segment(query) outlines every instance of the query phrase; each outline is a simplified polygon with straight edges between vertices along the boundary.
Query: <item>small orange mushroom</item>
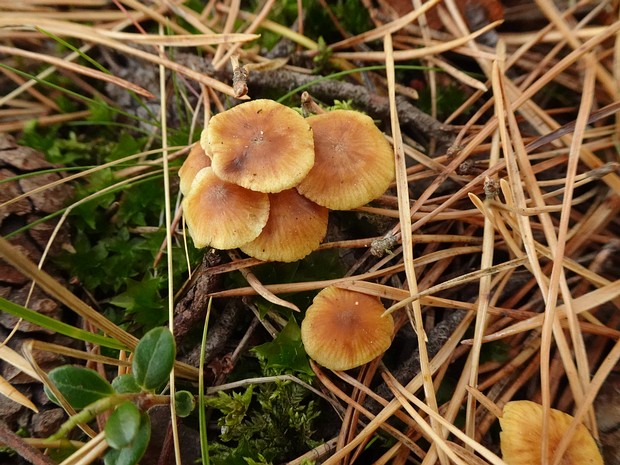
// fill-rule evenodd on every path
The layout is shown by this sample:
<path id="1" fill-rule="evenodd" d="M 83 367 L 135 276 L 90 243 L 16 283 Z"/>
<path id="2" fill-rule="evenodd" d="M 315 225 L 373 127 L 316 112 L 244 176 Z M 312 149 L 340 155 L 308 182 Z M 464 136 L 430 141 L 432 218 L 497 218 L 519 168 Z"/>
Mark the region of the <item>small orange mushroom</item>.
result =
<path id="1" fill-rule="evenodd" d="M 315 163 L 308 174 L 297 187 L 299 192 L 318 204 L 334 210 L 347 210 L 359 207 L 378 197 L 387 190 L 395 175 L 393 151 L 386 139 L 370 117 L 360 112 L 349 110 L 336 110 L 325 114 L 310 116 L 307 120 L 313 130 L 315 151 Z"/>
<path id="2" fill-rule="evenodd" d="M 180 189 L 183 195 L 187 196 L 193 181 L 198 172 L 205 167 L 209 167 L 211 163 L 209 158 L 206 154 L 200 143 L 196 142 L 192 147 L 185 161 L 179 170 L 178 174 L 180 178 Z"/>
<path id="3" fill-rule="evenodd" d="M 391 344 L 394 325 L 391 315 L 382 316 L 385 309 L 378 297 L 330 286 L 319 292 L 308 309 L 301 325 L 301 337 L 307 354 L 320 365 L 333 370 L 347 370 L 365 364 L 385 352 Z"/>
<path id="4" fill-rule="evenodd" d="M 212 167 L 217 176 L 224 180 L 252 190 L 269 193 L 275 193 L 295 186 L 304 178 L 314 164 L 314 146 L 311 128 L 302 116 L 290 108 L 271 100 L 260 99 L 241 104 L 212 117 L 207 128 L 207 137 L 212 159 Z"/>
<path id="5" fill-rule="evenodd" d="M 183 201 L 183 209 L 189 232 L 197 248 L 209 246 L 219 249 L 230 249 L 239 247 L 255 239 L 259 235 L 266 224 L 269 216 L 269 200 L 267 194 L 249 190 L 234 184 L 219 179 L 213 172 L 212 168 L 204 168 L 196 175 L 189 192 Z"/>
<path id="6" fill-rule="evenodd" d="M 511 401 L 504 406 L 502 416 L 499 420 L 502 431 L 500 435 L 501 448 L 503 459 L 508 465 L 538 465 L 542 463 L 541 456 L 542 428 L 543 410 L 542 405 L 529 401 Z M 603 465 L 602 457 L 594 440 L 585 426 L 580 423 L 562 459 L 562 465 Z M 573 417 L 561 411 L 550 408 L 549 417 L 549 463 L 559 443 L 572 421 Z"/>
<path id="7" fill-rule="evenodd" d="M 275 194 L 269 194 L 270 210 L 268 222 L 256 239 L 241 247 L 242 251 L 251 256 L 266 261 L 273 261 L 292 262 L 303 258 L 318 247 L 327 232 L 328 210 L 324 207 L 318 205 L 301 195 L 294 189 L 288 189 Z"/>

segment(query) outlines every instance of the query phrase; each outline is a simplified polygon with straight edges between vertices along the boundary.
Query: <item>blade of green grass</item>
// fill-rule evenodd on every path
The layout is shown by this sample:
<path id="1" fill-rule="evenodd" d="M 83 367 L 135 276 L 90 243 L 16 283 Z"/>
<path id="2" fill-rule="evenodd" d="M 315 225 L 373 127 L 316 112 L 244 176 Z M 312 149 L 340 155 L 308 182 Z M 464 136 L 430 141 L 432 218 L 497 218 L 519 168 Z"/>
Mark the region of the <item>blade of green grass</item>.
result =
<path id="1" fill-rule="evenodd" d="M 202 339 L 199 366 L 199 388 L 198 392 L 199 408 L 199 429 L 200 433 L 201 455 L 203 465 L 210 465 L 209 457 L 206 414 L 204 378 L 204 359 L 209 319 L 211 310 L 212 298 L 209 298 Z"/>
<path id="2" fill-rule="evenodd" d="M 12 302 L 4 298 L 0 297 L 0 310 L 39 326 L 45 329 L 68 336 L 72 338 L 115 349 L 124 350 L 128 349 L 125 345 L 115 339 L 91 333 L 72 326 Z"/>

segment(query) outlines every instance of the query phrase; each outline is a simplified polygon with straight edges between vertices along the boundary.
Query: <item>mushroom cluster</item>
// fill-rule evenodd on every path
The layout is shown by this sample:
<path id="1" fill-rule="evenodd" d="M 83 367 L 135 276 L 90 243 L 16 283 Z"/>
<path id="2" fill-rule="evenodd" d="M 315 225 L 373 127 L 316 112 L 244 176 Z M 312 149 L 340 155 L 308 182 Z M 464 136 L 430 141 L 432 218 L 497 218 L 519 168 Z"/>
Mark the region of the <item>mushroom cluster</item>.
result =
<path id="1" fill-rule="evenodd" d="M 199 144 L 195 144 L 179 172 L 185 220 L 195 245 L 200 248 L 208 246 L 220 249 L 239 248 L 248 255 L 267 261 L 291 262 L 303 258 L 318 247 L 327 232 L 328 210 L 347 210 L 359 207 L 378 197 L 388 188 L 394 177 L 394 161 L 391 147 L 370 117 L 356 111 L 340 110 L 305 118 L 290 108 L 271 100 L 261 99 L 244 103 L 214 116 L 203 133 Z"/>

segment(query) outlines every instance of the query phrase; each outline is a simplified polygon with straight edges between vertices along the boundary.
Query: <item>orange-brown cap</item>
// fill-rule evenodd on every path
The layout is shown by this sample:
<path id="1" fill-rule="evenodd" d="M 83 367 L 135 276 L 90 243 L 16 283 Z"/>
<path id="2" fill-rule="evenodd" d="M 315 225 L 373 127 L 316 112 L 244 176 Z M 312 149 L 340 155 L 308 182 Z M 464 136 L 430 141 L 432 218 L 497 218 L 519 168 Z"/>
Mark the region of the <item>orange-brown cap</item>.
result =
<path id="1" fill-rule="evenodd" d="M 208 139 L 208 133 L 207 129 L 203 129 L 201 133 L 201 136 L 199 142 L 200 145 L 208 158 L 211 159 L 210 146 L 209 148 Z"/>
<path id="2" fill-rule="evenodd" d="M 504 406 L 502 416 L 499 420 L 502 431 L 500 435 L 501 448 L 503 459 L 508 465 L 537 465 L 542 463 L 541 458 L 542 427 L 543 409 L 540 404 L 529 401 L 511 401 Z M 567 465 L 603 465 L 603 461 L 597 445 L 586 427 L 580 423 L 560 463 Z M 554 452 L 574 417 L 555 409 L 551 409 L 549 413 L 549 464 Z"/>
<path id="3" fill-rule="evenodd" d="M 196 142 L 192 147 L 185 161 L 179 170 L 178 174 L 180 178 L 180 189 L 183 195 L 187 196 L 193 181 L 198 172 L 202 169 L 210 166 L 210 160 L 203 149 L 200 143 Z"/>
<path id="4" fill-rule="evenodd" d="M 248 190 L 237 185 L 219 179 L 213 172 L 212 168 L 203 168 L 196 176 L 192 184 L 190 191 L 183 201 L 183 208 L 184 214 L 190 234 L 197 248 L 209 246 L 219 249 L 229 249 L 239 247 L 255 239 L 260 233 L 266 224 L 269 216 L 269 200 L 267 194 Z"/>
<path id="5" fill-rule="evenodd" d="M 314 164 L 314 147 L 311 128 L 302 116 L 290 108 L 271 100 L 260 99 L 241 104 L 212 117 L 207 128 L 208 134 L 208 143 L 211 153 L 213 170 L 220 178 L 252 190 L 270 193 L 275 193 L 295 186 L 304 178 Z"/>
<path id="6" fill-rule="evenodd" d="M 394 178 L 394 154 L 388 142 L 369 116 L 359 112 L 350 110 L 336 110 L 325 114 L 310 116 L 307 120 L 313 130 L 315 150 L 315 165 L 297 187 L 298 191 L 318 204 L 334 210 L 346 210 L 356 208 L 367 203 L 383 194 Z"/>
<path id="7" fill-rule="evenodd" d="M 301 326 L 301 337 L 306 351 L 311 358 L 324 367 L 334 370 L 347 370 L 365 364 L 385 352 L 391 343 L 394 324 L 391 315 L 382 316 L 385 309 L 378 298 L 361 293 L 331 286 L 319 292 L 308 309 Z"/>
<path id="8" fill-rule="evenodd" d="M 281 192 L 269 195 L 270 207 L 269 218 L 267 224 L 256 239 L 241 247 L 242 251 L 251 256 L 266 261 L 273 261 L 292 262 L 303 258 L 318 247 L 326 234 L 328 219 L 328 209 L 318 205 L 301 195 L 294 189 L 288 189 Z"/>

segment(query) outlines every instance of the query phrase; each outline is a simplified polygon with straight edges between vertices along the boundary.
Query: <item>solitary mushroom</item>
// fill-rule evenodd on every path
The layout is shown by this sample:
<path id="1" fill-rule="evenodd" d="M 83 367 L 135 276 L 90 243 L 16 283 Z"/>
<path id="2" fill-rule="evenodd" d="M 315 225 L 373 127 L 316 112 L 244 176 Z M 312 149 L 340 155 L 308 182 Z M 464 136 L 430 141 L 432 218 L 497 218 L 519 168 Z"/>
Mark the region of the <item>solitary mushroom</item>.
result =
<path id="1" fill-rule="evenodd" d="M 386 310 L 378 298 L 361 293 L 332 286 L 324 289 L 317 294 L 307 311 L 301 326 L 301 337 L 307 354 L 320 365 L 333 370 L 347 370 L 365 364 L 385 352 L 391 343 L 394 324 L 391 315 L 381 316 Z"/>
<path id="2" fill-rule="evenodd" d="M 255 239 L 260 233 L 266 224 L 269 216 L 269 200 L 267 194 L 249 190 L 234 184 L 219 179 L 210 167 L 202 169 L 196 176 L 189 192 L 183 201 L 183 208 L 184 214 L 190 234 L 197 248 L 209 246 L 219 249 L 229 249 L 239 247 Z"/>
<path id="3" fill-rule="evenodd" d="M 212 159 L 212 166 L 216 175 L 222 179 L 252 190 L 269 193 L 275 193 L 295 186 L 304 178 L 314 164 L 314 146 L 311 128 L 302 116 L 290 108 L 271 100 L 260 99 L 241 104 L 212 117 L 207 128 L 207 137 Z"/>
<path id="4" fill-rule="evenodd" d="M 509 465 L 537 465 L 542 463 L 541 456 L 542 428 L 543 409 L 541 405 L 530 401 L 513 401 L 507 403 L 503 409 L 503 415 L 499 420 L 502 431 L 500 435 L 501 449 L 504 461 Z M 594 440 L 585 426 L 580 423 L 563 457 L 561 463 L 565 465 L 603 465 L 602 457 Z M 560 441 L 564 435 L 574 417 L 555 409 L 550 409 L 549 416 L 549 463 Z"/>
<path id="5" fill-rule="evenodd" d="M 318 204 L 334 210 L 347 210 L 359 207 L 378 197 L 385 192 L 394 177 L 394 159 L 393 152 L 388 142 L 369 116 L 356 111 L 346 110 L 337 110 L 323 114 L 306 118 L 313 130 L 315 151 L 315 163 L 308 174 L 297 187 L 299 192 Z"/>
<path id="6" fill-rule="evenodd" d="M 193 181 L 199 171 L 204 168 L 210 166 L 210 159 L 206 154 L 200 143 L 196 142 L 192 147 L 185 161 L 179 170 L 178 174 L 180 178 L 180 189 L 183 195 L 187 196 Z"/>
<path id="7" fill-rule="evenodd" d="M 241 247 L 242 251 L 251 256 L 266 261 L 273 261 L 292 262 L 303 258 L 318 247 L 326 234 L 328 218 L 328 210 L 324 207 L 318 205 L 301 195 L 294 189 L 288 189 L 275 194 L 269 194 L 270 209 L 268 222 L 256 239 Z"/>

